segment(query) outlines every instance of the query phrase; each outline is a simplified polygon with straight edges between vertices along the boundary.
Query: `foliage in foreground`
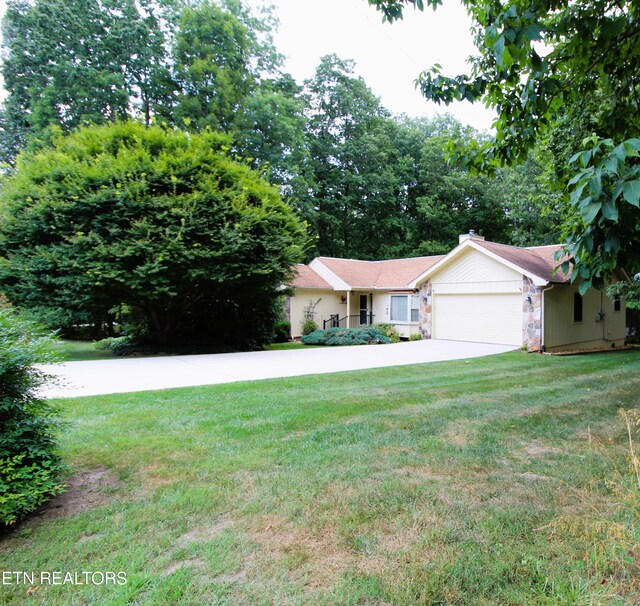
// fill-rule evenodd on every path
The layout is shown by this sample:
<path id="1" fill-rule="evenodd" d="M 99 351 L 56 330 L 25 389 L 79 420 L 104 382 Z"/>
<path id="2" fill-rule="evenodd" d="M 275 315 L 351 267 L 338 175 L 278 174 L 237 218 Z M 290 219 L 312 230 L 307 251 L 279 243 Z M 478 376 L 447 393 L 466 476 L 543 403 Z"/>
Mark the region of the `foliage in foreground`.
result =
<path id="1" fill-rule="evenodd" d="M 302 336 L 302 342 L 306 345 L 326 345 L 331 346 L 354 345 L 377 344 L 387 344 L 392 342 L 390 338 L 386 336 L 377 328 L 339 328 L 335 327 L 324 330 L 316 330 L 307 335 Z"/>
<path id="2" fill-rule="evenodd" d="M 640 224 L 640 115 L 638 111 L 640 44 L 640 6 L 636 0 L 613 2 L 594 0 L 541 2 L 537 0 L 480 1 L 464 0 L 463 4 L 472 20 L 478 54 L 471 61 L 471 73 L 450 77 L 443 75 L 438 64 L 419 76 L 419 85 L 426 98 L 447 104 L 461 100 L 483 102 L 497 111 L 496 136 L 484 145 L 472 144 L 463 154 L 467 161 L 483 169 L 490 169 L 501 163 L 514 163 L 522 160 L 538 141 L 551 133 L 563 142 L 554 150 L 558 186 L 569 193 L 563 230 L 567 251 L 575 268 L 571 278 L 582 279 L 585 291 L 591 283 L 600 286 L 620 270 L 627 272 L 627 279 L 640 269 L 640 254 L 636 237 Z M 423 9 L 425 4 L 437 9 L 443 0 L 368 0 L 390 21 L 401 18 L 406 5 Z"/>
<path id="3" fill-rule="evenodd" d="M 53 417 L 56 411 L 53 405 L 37 396 L 37 390 L 47 378 L 42 372 L 34 368 L 34 364 L 51 361 L 51 338 L 38 333 L 33 325 L 16 317 L 12 311 L 0 309 L 0 528 L 12 524 L 63 490 L 60 477 L 64 467 L 56 451 L 55 431 L 58 424 Z"/>
<path id="4" fill-rule="evenodd" d="M 12 303 L 31 309 L 54 328 L 88 323 L 128 325 L 128 333 L 159 344 L 196 343 L 244 348 L 258 347 L 270 340 L 275 320 L 280 286 L 288 281 L 292 264 L 301 259 L 307 240 L 304 226 L 272 187 L 250 168 L 229 158 L 226 137 L 209 131 L 198 135 L 133 123 L 81 128 L 67 137 L 59 136 L 50 148 L 20 157 L 17 172 L 4 184 L 4 206 L 0 214 L 0 275 L 3 290 Z"/>

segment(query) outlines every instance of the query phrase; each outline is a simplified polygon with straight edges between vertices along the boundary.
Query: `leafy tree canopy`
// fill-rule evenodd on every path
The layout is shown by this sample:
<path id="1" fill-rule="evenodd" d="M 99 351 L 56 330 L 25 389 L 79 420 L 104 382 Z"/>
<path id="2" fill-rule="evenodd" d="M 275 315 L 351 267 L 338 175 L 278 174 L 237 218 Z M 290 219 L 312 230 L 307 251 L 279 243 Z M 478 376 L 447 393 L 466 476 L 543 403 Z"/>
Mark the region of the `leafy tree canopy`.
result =
<path id="1" fill-rule="evenodd" d="M 582 289 L 601 284 L 619 269 L 630 274 L 640 267 L 640 249 L 637 245 L 637 234 L 640 229 L 640 168 L 638 161 L 640 150 L 640 115 L 638 104 L 640 88 L 640 4 L 634 0 L 555 0 L 547 3 L 537 0 L 485 0 L 478 2 L 462 1 L 472 19 L 478 55 L 472 59 L 470 74 L 449 77 L 442 74 L 439 66 L 434 66 L 419 77 L 418 84 L 426 98 L 445 103 L 457 100 L 481 101 L 497 109 L 496 137 L 482 146 L 473 146 L 461 155 L 478 168 L 487 169 L 503 162 L 512 163 L 523 159 L 541 135 L 558 126 L 558 118 L 564 116 L 584 121 L 585 112 L 589 112 L 591 130 L 587 141 L 572 139 L 569 168 L 572 175 L 560 173 L 558 177 L 569 195 L 570 213 L 565 223 L 564 234 L 575 268 L 573 276 L 582 278 Z M 401 18 L 407 5 L 423 10 L 425 4 L 437 9 L 442 0 L 368 0 L 390 21 Z"/>
<path id="2" fill-rule="evenodd" d="M 0 158 L 12 166 L 18 152 L 29 144 L 33 147 L 49 141 L 49 128 L 57 126 L 67 131 L 81 125 L 100 124 L 130 118 L 141 119 L 148 125 L 154 120 L 194 130 L 209 128 L 230 131 L 235 117 L 264 77 L 278 76 L 282 59 L 275 49 L 271 35 L 277 24 L 270 9 L 266 7 L 256 16 L 238 0 L 9 0 L 3 23 L 3 74 L 8 95 L 0 112 L 0 124 L 4 135 L 0 143 Z"/>
<path id="3" fill-rule="evenodd" d="M 128 122 L 79 129 L 66 137 L 58 136 L 51 147 L 19 157 L 17 172 L 4 183 L 0 223 L 0 282 L 6 295 L 13 303 L 36 311 L 54 326 L 104 322 L 115 318 L 134 323 L 137 333 L 146 332 L 152 341 L 161 343 L 194 342 L 241 347 L 258 346 L 270 337 L 280 285 L 288 280 L 292 264 L 302 259 L 307 241 L 304 226 L 280 197 L 277 191 L 247 166 L 229 159 L 227 137 L 208 131 L 196 135 Z"/>

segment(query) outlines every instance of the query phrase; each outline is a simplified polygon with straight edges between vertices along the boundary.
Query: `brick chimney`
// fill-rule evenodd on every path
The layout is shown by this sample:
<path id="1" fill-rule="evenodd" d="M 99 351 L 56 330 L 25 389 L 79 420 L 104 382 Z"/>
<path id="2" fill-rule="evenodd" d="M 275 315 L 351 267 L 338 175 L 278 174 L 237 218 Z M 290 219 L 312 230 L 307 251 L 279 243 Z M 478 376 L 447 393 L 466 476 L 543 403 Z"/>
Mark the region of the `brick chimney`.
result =
<path id="1" fill-rule="evenodd" d="M 477 235 L 473 229 L 470 229 L 468 234 L 461 234 L 459 237 L 459 243 L 461 243 L 468 239 L 484 241 L 485 240 L 484 236 Z"/>

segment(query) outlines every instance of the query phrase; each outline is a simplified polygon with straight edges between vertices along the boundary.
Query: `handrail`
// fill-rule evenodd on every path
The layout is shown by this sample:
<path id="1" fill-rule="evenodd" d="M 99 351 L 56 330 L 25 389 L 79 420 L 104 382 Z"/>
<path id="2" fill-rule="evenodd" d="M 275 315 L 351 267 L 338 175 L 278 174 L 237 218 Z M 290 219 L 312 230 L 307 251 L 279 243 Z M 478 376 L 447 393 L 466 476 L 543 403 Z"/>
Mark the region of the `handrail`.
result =
<path id="1" fill-rule="evenodd" d="M 341 317 L 340 319 L 339 314 L 332 314 L 329 319 L 323 321 L 323 329 L 332 328 L 358 328 L 366 326 L 371 326 L 374 322 L 375 315 L 371 313 L 367 313 L 365 314 L 358 314 Z"/>

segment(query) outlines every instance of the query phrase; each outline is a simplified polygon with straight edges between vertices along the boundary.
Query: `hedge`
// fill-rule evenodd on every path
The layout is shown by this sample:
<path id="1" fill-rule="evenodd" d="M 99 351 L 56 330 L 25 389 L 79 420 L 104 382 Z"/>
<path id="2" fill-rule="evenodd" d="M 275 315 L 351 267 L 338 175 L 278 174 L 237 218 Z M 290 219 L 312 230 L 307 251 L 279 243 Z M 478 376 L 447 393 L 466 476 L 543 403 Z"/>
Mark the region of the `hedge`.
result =
<path id="1" fill-rule="evenodd" d="M 302 337 L 302 342 L 307 345 L 324 345 L 333 346 L 352 345 L 375 344 L 384 344 L 391 343 L 391 340 L 379 330 L 375 328 L 367 327 L 369 328 L 332 328 L 325 330 L 316 330 L 308 335 Z"/>

